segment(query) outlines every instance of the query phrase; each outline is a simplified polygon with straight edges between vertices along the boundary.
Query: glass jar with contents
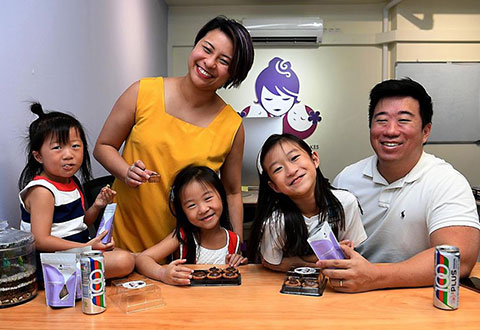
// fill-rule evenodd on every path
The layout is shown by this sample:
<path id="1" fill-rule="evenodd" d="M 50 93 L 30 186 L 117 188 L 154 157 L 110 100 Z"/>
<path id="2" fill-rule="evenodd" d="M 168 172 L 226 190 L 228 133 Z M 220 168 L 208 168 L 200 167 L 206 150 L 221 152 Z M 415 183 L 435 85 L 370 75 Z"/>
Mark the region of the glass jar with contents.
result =
<path id="1" fill-rule="evenodd" d="M 35 249 L 35 242 L 33 234 L 9 227 L 6 220 L 0 220 L 0 308 L 12 306 L 26 302 L 34 298 L 37 294 L 36 268 Z"/>

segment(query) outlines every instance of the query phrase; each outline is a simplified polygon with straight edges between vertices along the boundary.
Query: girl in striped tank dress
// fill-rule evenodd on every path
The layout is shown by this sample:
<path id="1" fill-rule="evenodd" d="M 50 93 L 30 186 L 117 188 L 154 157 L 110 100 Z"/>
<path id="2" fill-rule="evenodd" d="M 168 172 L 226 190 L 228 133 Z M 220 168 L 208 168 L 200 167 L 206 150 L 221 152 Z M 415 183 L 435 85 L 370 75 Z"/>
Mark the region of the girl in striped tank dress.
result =
<path id="1" fill-rule="evenodd" d="M 90 208 L 85 210 L 84 197 L 80 187 L 80 181 L 75 177 L 75 173 L 80 170 L 84 182 L 91 178 L 90 162 L 86 138 L 83 128 L 79 121 L 67 114 L 59 112 L 52 112 L 44 113 L 40 103 L 31 104 L 31 111 L 39 116 L 29 127 L 27 164 L 23 170 L 19 180 L 21 212 L 22 212 L 21 229 L 32 232 L 35 238 L 35 245 L 37 252 L 53 252 L 88 246 L 94 249 L 104 251 L 106 277 L 121 277 L 127 275 L 134 269 L 134 256 L 129 252 L 114 248 L 114 241 L 104 245 L 101 240 L 107 233 L 106 231 L 97 237 L 90 239 L 88 228 L 94 221 L 105 206 L 112 202 L 116 193 L 107 186 L 103 188 Z M 41 268 L 39 263 L 37 268 Z"/>

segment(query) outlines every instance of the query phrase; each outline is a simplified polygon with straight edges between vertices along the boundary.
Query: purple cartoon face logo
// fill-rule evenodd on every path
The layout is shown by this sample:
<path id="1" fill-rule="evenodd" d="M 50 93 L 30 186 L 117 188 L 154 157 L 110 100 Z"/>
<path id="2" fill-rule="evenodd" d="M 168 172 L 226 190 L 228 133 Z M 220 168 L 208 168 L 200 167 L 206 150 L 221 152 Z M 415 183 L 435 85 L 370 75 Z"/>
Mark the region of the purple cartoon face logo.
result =
<path id="1" fill-rule="evenodd" d="M 271 59 L 267 67 L 258 75 L 255 85 L 255 91 L 257 100 L 251 105 L 242 110 L 240 114 L 243 117 L 283 117 L 283 133 L 290 133 L 302 139 L 304 139 L 312 135 L 321 119 L 320 112 L 314 110 L 308 106 L 300 103 L 298 96 L 299 95 L 300 85 L 298 77 L 291 67 L 291 63 L 278 57 Z"/>

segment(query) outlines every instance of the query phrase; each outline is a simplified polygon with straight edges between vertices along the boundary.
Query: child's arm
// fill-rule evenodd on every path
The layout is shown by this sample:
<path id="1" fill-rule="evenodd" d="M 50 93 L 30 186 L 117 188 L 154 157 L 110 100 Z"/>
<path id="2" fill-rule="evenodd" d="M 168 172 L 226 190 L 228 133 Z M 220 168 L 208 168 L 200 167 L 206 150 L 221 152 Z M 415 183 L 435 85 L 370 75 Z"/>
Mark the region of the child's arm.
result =
<path id="1" fill-rule="evenodd" d="M 314 262 L 310 262 L 303 259 L 300 257 L 296 256 L 294 257 L 283 257 L 281 263 L 277 265 L 271 264 L 266 261 L 262 257 L 262 262 L 263 266 L 272 270 L 277 271 L 286 272 L 290 270 L 291 268 L 296 267 L 317 267 L 315 263 Z"/>
<path id="2" fill-rule="evenodd" d="M 299 257 L 303 260 L 309 263 L 316 263 L 318 261 L 318 257 L 314 254 L 311 254 L 311 255 Z"/>
<path id="3" fill-rule="evenodd" d="M 162 241 L 150 248 L 144 251 L 136 257 L 136 269 L 142 274 L 148 277 L 173 285 L 189 285 L 191 277 L 192 269 L 182 266 L 181 264 L 187 261 L 184 259 L 178 259 L 173 261 L 167 265 L 160 265 L 158 262 L 174 252 L 179 248 L 179 243 L 173 232 Z"/>
<path id="4" fill-rule="evenodd" d="M 112 190 L 108 184 L 107 186 L 103 187 L 100 192 L 97 196 L 93 205 L 89 209 L 85 211 L 84 221 L 88 226 L 92 224 L 97 218 L 101 210 L 107 206 L 105 205 L 112 203 L 114 198 L 116 194 L 116 191 Z"/>
<path id="5" fill-rule="evenodd" d="M 37 186 L 30 189 L 24 199 L 25 206 L 31 217 L 31 231 L 35 238 L 35 245 L 37 250 L 48 252 L 52 251 L 64 250 L 76 247 L 83 247 L 85 244 L 67 241 L 51 235 L 51 229 L 54 210 L 54 196 L 49 190 L 41 186 Z"/>
<path id="6" fill-rule="evenodd" d="M 37 250 L 48 252 L 60 251 L 90 245 L 95 249 L 107 249 L 111 248 L 110 243 L 106 245 L 102 244 L 100 240 L 104 235 L 96 238 L 86 243 L 81 243 L 70 241 L 51 235 L 52 220 L 54 213 L 54 198 L 51 191 L 41 186 L 37 186 L 30 189 L 25 198 L 25 205 L 31 216 L 31 231 L 35 238 L 35 246 Z"/>

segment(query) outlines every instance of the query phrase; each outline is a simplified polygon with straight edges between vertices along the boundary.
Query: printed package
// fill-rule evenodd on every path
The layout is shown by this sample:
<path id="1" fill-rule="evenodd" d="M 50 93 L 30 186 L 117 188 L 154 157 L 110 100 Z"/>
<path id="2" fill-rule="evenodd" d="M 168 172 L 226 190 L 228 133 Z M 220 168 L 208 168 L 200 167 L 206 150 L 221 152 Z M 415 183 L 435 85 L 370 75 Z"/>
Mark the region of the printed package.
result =
<path id="1" fill-rule="evenodd" d="M 334 259 L 346 259 L 341 248 L 327 221 L 325 221 L 317 232 L 310 236 L 307 240 L 319 260 Z"/>
<path id="2" fill-rule="evenodd" d="M 97 231 L 96 236 L 97 237 L 107 229 L 107 233 L 103 239 L 101 240 L 103 244 L 107 244 L 110 243 L 112 237 L 113 229 L 114 214 L 116 209 L 116 203 L 111 203 L 106 206 L 100 223 L 99 227 Z"/>
<path id="3" fill-rule="evenodd" d="M 53 307 L 75 307 L 77 281 L 76 278 L 77 274 L 76 261 L 76 255 L 73 253 L 41 253 L 40 256 L 44 279 L 46 302 L 47 305 Z"/>
<path id="4" fill-rule="evenodd" d="M 61 251 L 57 251 L 54 253 L 74 253 L 76 256 L 76 300 L 78 300 L 82 299 L 82 278 L 81 271 L 80 258 L 81 253 L 92 250 L 92 246 L 85 246 L 87 247 L 78 248 L 74 248 L 66 250 Z"/>

